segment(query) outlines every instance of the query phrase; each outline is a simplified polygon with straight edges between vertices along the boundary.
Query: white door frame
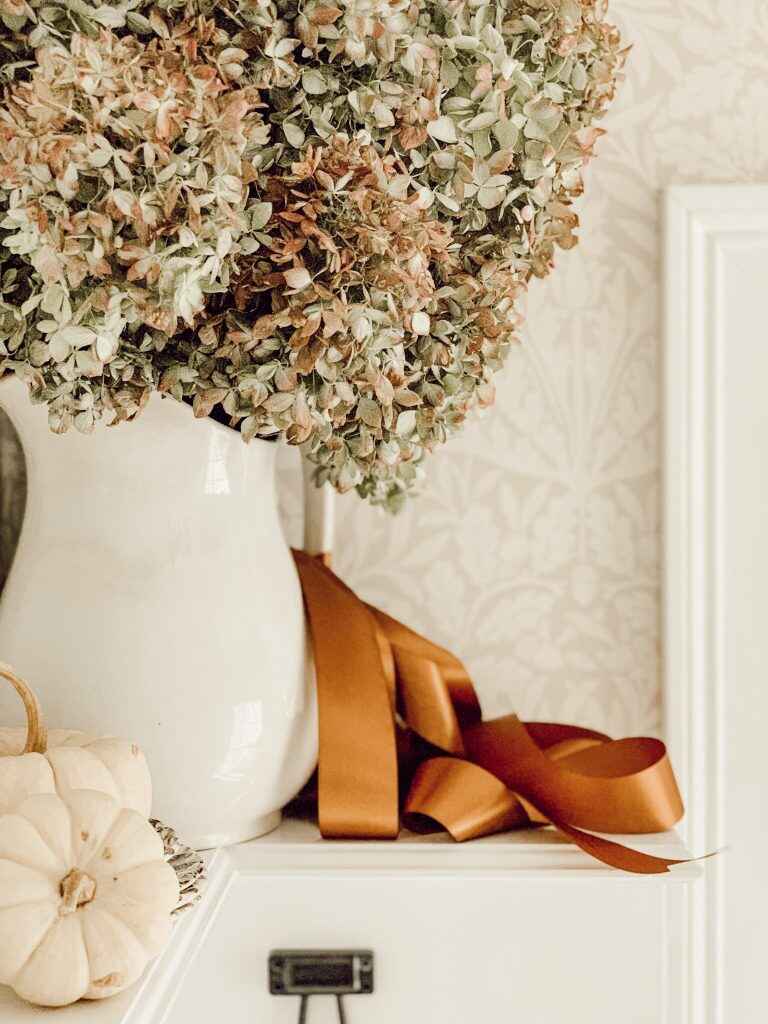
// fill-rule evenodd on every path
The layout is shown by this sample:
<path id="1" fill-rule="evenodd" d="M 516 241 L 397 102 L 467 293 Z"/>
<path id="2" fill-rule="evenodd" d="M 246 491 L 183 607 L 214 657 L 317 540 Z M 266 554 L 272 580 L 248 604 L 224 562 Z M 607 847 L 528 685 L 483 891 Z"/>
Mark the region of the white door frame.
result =
<path id="1" fill-rule="evenodd" d="M 726 506 L 725 465 L 732 474 L 734 453 L 725 449 L 725 385 L 727 360 L 749 358 L 749 351 L 735 352 L 726 325 L 726 274 L 729 260 L 750 249 L 766 265 L 765 292 L 755 298 L 756 314 L 768 293 L 768 186 L 672 187 L 665 196 L 665 509 L 664 720 L 665 734 L 689 809 L 681 832 L 687 845 L 698 855 L 725 847 L 727 794 L 726 729 L 728 694 L 725 684 L 726 629 L 725 600 Z M 691 1024 L 751 1024 L 751 1020 L 727 1020 L 724 1015 L 724 858 L 715 858 L 707 864 L 706 884 L 693 887 L 689 916 Z M 766 323 L 765 313 L 752 323 Z"/>

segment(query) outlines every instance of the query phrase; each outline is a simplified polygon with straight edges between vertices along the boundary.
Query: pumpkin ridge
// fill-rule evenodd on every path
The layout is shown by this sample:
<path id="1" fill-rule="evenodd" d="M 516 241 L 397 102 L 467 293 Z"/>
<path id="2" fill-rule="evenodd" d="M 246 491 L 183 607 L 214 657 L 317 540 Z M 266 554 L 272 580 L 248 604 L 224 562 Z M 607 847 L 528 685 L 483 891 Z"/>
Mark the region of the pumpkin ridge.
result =
<path id="1" fill-rule="evenodd" d="M 0 813 L 14 813 L 20 803 L 27 797 L 41 793 L 53 793 L 55 784 L 53 772 L 47 757 L 37 753 L 8 753 L 4 751 L 14 749 L 14 740 L 6 741 L 4 735 L 11 731 L 0 728 Z M 17 796 L 20 790 L 21 797 Z"/>
<path id="2" fill-rule="evenodd" d="M 34 951 L 28 958 L 24 966 L 14 980 L 13 987 L 21 998 L 35 1005 L 34 1001 L 24 994 L 24 976 L 30 973 L 30 968 L 33 964 L 42 947 L 54 931 L 62 926 L 66 920 L 68 928 L 76 928 L 82 953 L 82 961 L 88 974 L 88 960 L 84 934 L 82 928 L 81 915 L 75 914 L 65 918 L 57 917 L 47 930 L 43 938 Z M 56 1006 L 69 1005 L 58 1000 L 54 1003 L 50 1002 L 39 1003 L 36 1005 Z M 85 987 L 77 998 L 71 1002 L 83 997 Z"/>
<path id="3" fill-rule="evenodd" d="M 143 827 L 146 819 L 136 811 L 130 808 L 122 808 L 99 847 L 84 866 L 97 879 L 103 875 L 110 875 L 116 871 L 121 875 L 164 858 L 162 841 L 155 831 L 150 837 Z M 110 865 L 112 848 L 125 848 L 129 843 L 138 844 L 140 840 L 148 842 L 147 848 L 139 848 L 137 852 L 133 852 L 131 858 L 124 857 L 118 861 L 119 866 Z"/>
<path id="4" fill-rule="evenodd" d="M 116 822 L 123 810 L 113 797 L 106 793 L 95 790 L 77 790 L 70 793 L 70 797 L 82 802 L 79 807 L 69 807 L 70 829 L 70 838 L 72 854 L 72 866 L 84 869 L 100 854 Z M 111 814 L 109 823 L 102 829 L 96 842 L 88 846 L 93 832 L 85 828 L 84 814 L 93 813 L 93 806 L 88 806 L 87 801 L 91 801 L 95 796 L 104 810 L 108 809 L 105 801 L 109 801 Z M 87 841 L 82 838 L 84 832 L 88 837 Z"/>
<path id="5" fill-rule="evenodd" d="M 43 933 L 39 940 L 27 956 L 24 964 L 16 974 L 11 984 L 15 985 L 23 972 L 45 941 L 53 928 L 55 927 L 58 921 L 58 915 L 55 915 L 50 923 Z"/>
<path id="6" fill-rule="evenodd" d="M 123 915 L 123 908 L 130 909 L 135 908 L 141 910 L 144 902 L 132 894 L 131 890 L 135 884 L 137 877 L 145 884 L 150 884 L 155 888 L 157 908 L 159 912 L 171 913 L 178 902 L 179 896 L 178 878 L 169 863 L 163 859 L 158 861 L 140 865 L 120 874 L 119 881 L 105 879 L 100 896 L 100 905 L 129 926 Z M 163 891 L 158 894 L 158 888 Z"/>
<path id="7" fill-rule="evenodd" d="M 98 909 L 120 923 L 140 945 L 145 946 L 144 938 L 137 928 L 134 928 L 131 923 L 121 916 L 117 908 L 111 905 L 109 894 L 104 898 L 99 896 L 98 905 Z M 139 900 L 134 900 L 133 905 L 140 910 L 145 908 L 146 905 Z"/>
<path id="8" fill-rule="evenodd" d="M 51 899 L 55 890 L 55 884 L 49 876 L 39 870 L 9 856 L 3 855 L 0 859 L 0 865 L 5 863 L 13 865 L 23 871 L 42 879 L 51 886 Z M 14 903 L 15 904 L 4 904 L 0 905 L 0 911 L 15 906 L 22 905 Z M 25 903 L 26 899 L 21 902 Z"/>
<path id="9" fill-rule="evenodd" d="M 57 793 L 70 788 L 75 789 L 84 788 L 96 790 L 91 780 L 87 785 L 71 785 L 61 776 L 71 774 L 72 755 L 75 754 L 79 757 L 87 756 L 103 776 L 98 782 L 98 791 L 106 794 L 121 803 L 123 796 L 112 773 L 104 761 L 86 746 L 65 745 L 58 747 L 50 748 L 46 756 L 52 770 Z"/>
<path id="10" fill-rule="evenodd" d="M 143 750 L 139 744 L 114 736 L 101 736 L 92 738 L 78 746 L 80 750 L 87 751 L 104 768 L 114 788 L 114 796 L 122 806 L 138 811 L 144 817 L 149 817 L 151 809 L 151 778 Z M 111 763 L 110 753 L 114 756 L 116 749 L 124 755 L 129 755 L 130 769 L 126 774 L 125 768 Z M 143 793 L 141 800 L 137 799 L 136 789 L 139 785 L 148 792 Z M 136 773 L 143 773 L 145 777 L 139 781 Z"/>
<path id="11" fill-rule="evenodd" d="M 71 814 L 56 793 L 31 794 L 19 807 L 17 813 L 36 830 L 45 845 L 58 855 L 60 862 L 57 880 L 73 865 Z"/>
<path id="12" fill-rule="evenodd" d="M 118 936 L 123 946 L 123 952 L 143 962 L 142 971 L 150 958 L 146 945 L 123 920 L 103 905 L 97 896 L 83 911 L 83 933 L 86 952 L 91 973 L 95 957 L 90 944 L 93 935 L 89 935 L 89 930 L 106 926 L 112 931 L 111 940 Z M 125 975 L 125 964 L 122 970 L 111 970 L 105 975 L 92 979 L 84 998 L 89 999 L 97 999 L 103 997 L 104 989 L 117 986 L 121 989 L 132 983 L 135 979 Z M 99 918 L 104 923 L 99 926 Z"/>
<path id="13" fill-rule="evenodd" d="M 0 922 L 7 911 L 21 910 L 23 914 L 28 915 L 42 909 L 48 919 L 42 925 L 41 929 L 31 947 L 26 950 L 22 945 L 21 952 L 20 965 L 16 971 L 5 973 L 0 968 L 0 984 L 7 984 L 11 985 L 29 959 L 37 949 L 56 920 L 56 911 L 51 897 L 43 899 L 7 906 L 0 909 Z M 18 957 L 20 951 L 18 941 L 15 941 L 12 953 Z M 0 950 L 0 962 L 2 958 L 3 950 Z"/>
<path id="14" fill-rule="evenodd" d="M 103 837 L 97 848 L 93 852 L 84 866 L 97 878 L 101 875 L 111 875 L 115 873 L 121 874 L 135 865 L 129 863 L 128 868 L 121 863 L 118 868 L 113 863 L 113 850 L 115 846 L 115 835 L 117 827 L 123 817 L 124 809 L 117 817 Z"/>
<path id="15" fill-rule="evenodd" d="M 34 831 L 39 838 L 44 847 L 51 851 L 52 855 L 56 855 L 51 846 L 50 839 L 41 832 L 36 823 L 25 815 L 14 812 L 12 814 L 2 815 L 0 818 L 5 817 L 15 817 L 19 818 Z M 17 859 L 8 853 L 3 853 L 2 859 L 20 866 L 36 873 L 45 878 L 50 877 L 44 872 L 30 867 L 22 861 Z"/>
<path id="16" fill-rule="evenodd" d="M 29 953 L 24 963 L 12 980 L 10 984 L 15 987 L 21 975 L 28 964 L 38 951 L 50 933 L 51 929 L 56 923 L 55 917 L 45 930 L 37 943 Z"/>
<path id="17" fill-rule="evenodd" d="M 27 868 L 44 878 L 48 877 L 45 873 L 34 868 L 30 868 L 21 860 L 11 854 L 4 854 L 1 860 L 11 863 L 23 868 Z M 8 905 L 1 906 L 0 910 L 4 909 Z"/>

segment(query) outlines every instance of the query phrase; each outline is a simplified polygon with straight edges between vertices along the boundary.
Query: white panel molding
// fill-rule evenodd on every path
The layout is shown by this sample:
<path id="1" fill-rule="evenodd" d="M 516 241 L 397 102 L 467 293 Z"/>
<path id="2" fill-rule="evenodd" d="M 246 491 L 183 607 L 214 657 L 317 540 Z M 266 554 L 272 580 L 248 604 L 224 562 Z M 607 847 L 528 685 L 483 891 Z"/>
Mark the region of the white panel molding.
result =
<path id="1" fill-rule="evenodd" d="M 665 733 L 687 803 L 687 815 L 680 834 L 696 855 L 723 849 L 726 843 L 726 806 L 725 571 L 724 367 L 726 354 L 724 269 L 728 258 L 746 250 L 768 252 L 768 186 L 673 187 L 665 195 L 665 488 L 664 713 Z M 687 913 L 689 963 L 689 1024 L 737 1024 L 723 1017 L 724 866 L 722 857 L 707 862 L 704 883 L 692 887 Z"/>

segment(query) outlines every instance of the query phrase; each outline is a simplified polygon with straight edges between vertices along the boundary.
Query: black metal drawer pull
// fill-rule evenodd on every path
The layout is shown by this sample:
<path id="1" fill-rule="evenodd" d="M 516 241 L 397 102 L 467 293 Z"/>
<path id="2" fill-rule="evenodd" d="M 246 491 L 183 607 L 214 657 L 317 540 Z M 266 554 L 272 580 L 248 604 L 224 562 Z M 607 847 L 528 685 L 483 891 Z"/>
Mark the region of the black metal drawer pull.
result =
<path id="1" fill-rule="evenodd" d="M 288 995 L 300 997 L 298 1024 L 307 1024 L 309 1000 L 312 995 L 332 995 L 336 998 L 339 1024 L 347 1024 L 343 996 L 350 994 L 371 994 L 374 988 L 373 953 L 369 950 L 275 950 L 270 954 L 268 974 L 270 994 L 283 996 Z"/>

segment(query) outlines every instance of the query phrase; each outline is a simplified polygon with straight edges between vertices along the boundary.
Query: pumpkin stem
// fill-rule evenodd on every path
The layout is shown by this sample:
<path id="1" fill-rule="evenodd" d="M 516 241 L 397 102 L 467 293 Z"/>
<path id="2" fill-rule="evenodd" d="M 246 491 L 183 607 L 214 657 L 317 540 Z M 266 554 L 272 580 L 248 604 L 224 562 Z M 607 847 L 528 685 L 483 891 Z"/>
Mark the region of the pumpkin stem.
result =
<path id="1" fill-rule="evenodd" d="M 7 665 L 0 663 L 0 678 L 6 679 L 16 690 L 23 701 L 27 717 L 27 737 L 25 746 L 22 753 L 37 753 L 44 754 L 47 749 L 47 731 L 44 724 L 41 707 L 34 692 L 24 680 L 17 676 L 13 670 Z"/>
<path id="2" fill-rule="evenodd" d="M 96 893 L 96 882 L 88 875 L 78 869 L 74 868 L 64 877 L 60 883 L 59 889 L 62 901 L 59 908 L 59 915 L 65 915 L 73 913 L 80 907 L 92 901 Z"/>

